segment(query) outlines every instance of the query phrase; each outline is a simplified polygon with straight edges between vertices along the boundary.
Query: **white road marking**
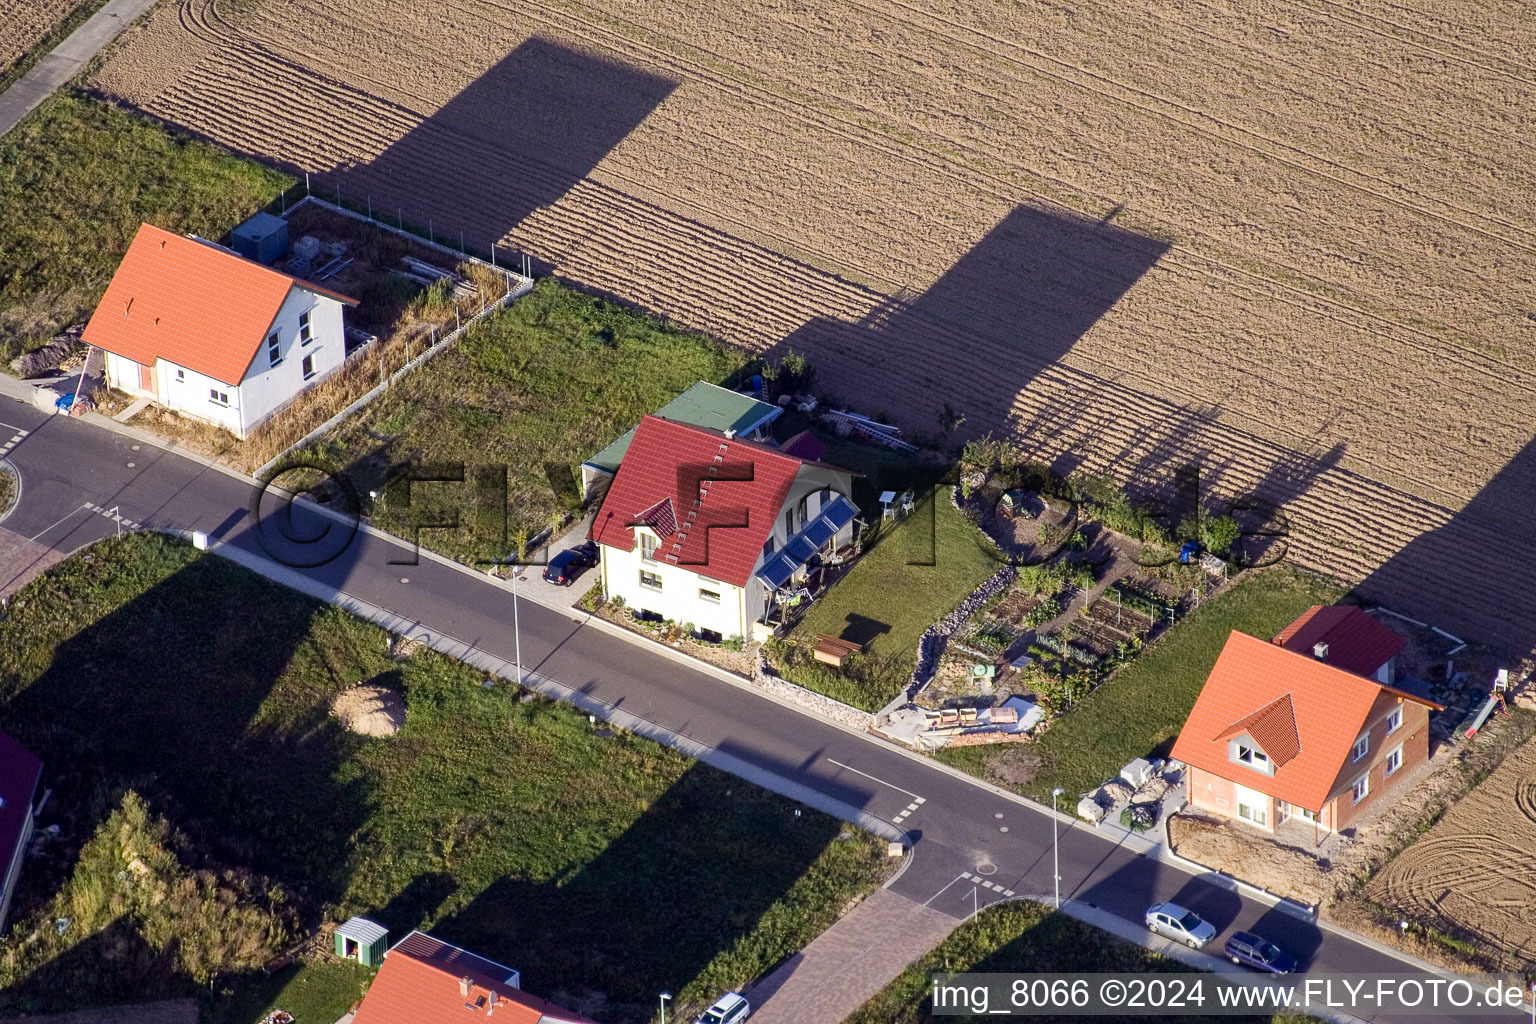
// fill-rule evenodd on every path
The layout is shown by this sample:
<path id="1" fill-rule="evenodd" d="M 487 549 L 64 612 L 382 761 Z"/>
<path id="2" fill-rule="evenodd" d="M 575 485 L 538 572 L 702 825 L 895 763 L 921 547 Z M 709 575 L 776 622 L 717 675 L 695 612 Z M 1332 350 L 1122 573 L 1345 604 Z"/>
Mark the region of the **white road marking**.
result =
<path id="1" fill-rule="evenodd" d="M 962 873 L 954 879 L 936 892 L 927 900 L 922 905 L 927 906 L 931 903 L 957 882 L 970 880 L 970 875 L 966 873 Z"/>
<path id="2" fill-rule="evenodd" d="M 840 767 L 910 796 L 919 804 L 924 803 L 925 799 L 912 792 L 880 778 L 861 771 L 834 759 L 828 758 L 829 762 Z"/>
<path id="3" fill-rule="evenodd" d="M 78 509 L 66 515 L 30 538 L 31 541 L 36 541 L 42 536 L 57 527 L 82 510 L 87 510 L 91 507 L 87 503 Z"/>
<path id="4" fill-rule="evenodd" d="M 1004 895 L 1007 897 L 1013 897 L 1015 894 L 1013 890 L 1004 890 Z"/>
<path id="5" fill-rule="evenodd" d="M 141 530 L 141 523 L 121 516 L 120 512 L 115 512 L 111 509 L 104 508 L 93 503 L 87 502 L 84 507 L 115 522 L 120 522 L 122 526 L 131 530 Z"/>

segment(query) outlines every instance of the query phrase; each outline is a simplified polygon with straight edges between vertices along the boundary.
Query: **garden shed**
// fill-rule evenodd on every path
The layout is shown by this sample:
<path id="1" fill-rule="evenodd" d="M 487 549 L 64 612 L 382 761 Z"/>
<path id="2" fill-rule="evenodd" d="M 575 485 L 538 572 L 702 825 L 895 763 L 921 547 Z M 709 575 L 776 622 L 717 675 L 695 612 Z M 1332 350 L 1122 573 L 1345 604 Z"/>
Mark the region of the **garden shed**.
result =
<path id="1" fill-rule="evenodd" d="M 387 930 L 381 925 L 362 917 L 353 917 L 338 927 L 335 933 L 335 954 L 343 959 L 354 960 L 369 967 L 378 967 L 383 961 L 387 946 Z"/>

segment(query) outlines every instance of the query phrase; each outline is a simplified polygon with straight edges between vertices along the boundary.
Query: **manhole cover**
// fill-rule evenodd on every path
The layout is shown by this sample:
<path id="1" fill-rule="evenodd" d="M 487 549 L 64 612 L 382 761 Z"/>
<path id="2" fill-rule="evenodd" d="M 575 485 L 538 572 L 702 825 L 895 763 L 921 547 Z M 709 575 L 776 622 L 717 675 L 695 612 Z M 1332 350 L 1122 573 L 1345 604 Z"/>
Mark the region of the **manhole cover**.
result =
<path id="1" fill-rule="evenodd" d="M 1002 819 L 1005 815 L 1001 812 L 997 812 L 993 814 L 995 819 Z"/>
<path id="2" fill-rule="evenodd" d="M 988 876 L 994 874 L 997 870 L 997 866 L 989 861 L 976 865 L 976 872 L 981 875 Z"/>
<path id="3" fill-rule="evenodd" d="M 1008 833 L 1010 829 L 1006 826 L 1002 826 L 998 829 L 1000 833 Z"/>

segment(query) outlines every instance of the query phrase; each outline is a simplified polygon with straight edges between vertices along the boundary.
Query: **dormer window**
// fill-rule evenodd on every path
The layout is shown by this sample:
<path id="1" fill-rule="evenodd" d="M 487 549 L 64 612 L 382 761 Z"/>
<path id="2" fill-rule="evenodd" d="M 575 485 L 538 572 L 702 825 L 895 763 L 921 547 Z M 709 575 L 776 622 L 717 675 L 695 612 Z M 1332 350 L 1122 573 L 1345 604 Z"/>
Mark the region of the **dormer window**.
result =
<path id="1" fill-rule="evenodd" d="M 1232 742 L 1230 755 L 1232 760 L 1260 772 L 1272 775 L 1274 771 L 1273 761 L 1248 737 L 1240 737 Z"/>

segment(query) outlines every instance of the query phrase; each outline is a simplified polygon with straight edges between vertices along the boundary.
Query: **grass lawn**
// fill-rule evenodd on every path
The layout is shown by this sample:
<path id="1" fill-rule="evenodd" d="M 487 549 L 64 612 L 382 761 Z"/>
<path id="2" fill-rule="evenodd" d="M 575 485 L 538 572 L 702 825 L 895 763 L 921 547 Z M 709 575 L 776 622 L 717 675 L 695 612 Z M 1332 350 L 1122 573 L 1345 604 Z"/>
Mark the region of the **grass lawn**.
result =
<path id="1" fill-rule="evenodd" d="M 14 471 L 7 463 L 0 461 L 0 520 L 11 510 L 13 504 L 16 500 L 18 492 L 18 481 Z"/>
<path id="2" fill-rule="evenodd" d="M 1280 566 L 1251 574 L 1221 596 L 1203 603 L 1129 664 L 1117 671 L 1066 715 L 1055 721 L 1036 743 L 998 748 L 976 747 L 940 751 L 937 756 L 944 762 L 1047 802 L 1053 786 L 1065 788 L 1068 803 L 1116 774 L 1125 763 L 1153 752 L 1166 756 L 1230 633 L 1234 629 L 1267 638 L 1274 635 L 1309 606 L 1337 601 L 1343 591 L 1319 578 Z M 1017 783 L 1007 768 L 1007 759 L 1039 759 L 1029 782 Z"/>
<path id="3" fill-rule="evenodd" d="M 989 908 L 962 926 L 849 1017 L 843 1024 L 916 1024 L 921 1021 L 976 1020 L 980 1017 L 934 1016 L 929 999 L 935 973 L 996 973 L 1181 972 L 1188 969 L 1182 964 L 1113 937 L 1093 927 L 1029 901 L 1010 901 Z M 1107 1024 L 1139 1024 L 1154 1019 L 1162 1021 L 1269 1021 L 1269 1017 L 1047 1017 L 1030 1016 L 1035 1021 L 1089 1019 Z M 1299 1022 L 1303 1018 L 1287 1017 L 1287 1021 Z"/>
<path id="4" fill-rule="evenodd" d="M 0 140 L 0 367 L 65 327 L 88 318 L 142 220 L 170 230 L 218 238 L 293 182 L 284 174 L 65 89 L 49 99 Z"/>
<path id="5" fill-rule="evenodd" d="M 913 514 L 883 536 L 849 573 L 824 594 L 785 638 L 787 644 L 814 646 L 816 634 L 845 635 L 868 643 L 867 671 L 838 672 L 800 658 L 784 668 L 785 678 L 866 710 L 876 711 L 892 698 L 911 673 L 921 635 L 1004 564 L 994 549 L 989 549 L 979 531 L 953 505 L 942 486 L 929 497 L 918 502 Z"/>
<path id="6" fill-rule="evenodd" d="M 108 892 L 134 881 L 130 871 L 77 880 L 77 852 L 132 790 L 180 836 L 174 844 L 187 871 L 246 880 L 258 906 L 281 906 L 296 930 L 366 912 L 399 936 L 417 925 L 520 969 L 530 992 L 578 1004 L 605 1021 L 649 1020 L 658 990 L 673 991 L 680 1016 L 773 967 L 829 925 L 848 901 L 869 891 L 883 874 L 883 845 L 816 812 L 795 817 L 795 805 L 636 736 L 601 734 L 574 711 L 504 686 L 484 687 L 478 672 L 426 650 L 395 660 L 379 629 L 163 536 L 141 535 L 105 542 L 58 565 L 16 596 L 0 629 L 0 722 L 43 759 L 52 795 L 44 822 L 61 824 L 60 855 L 30 867 L 11 915 L 16 934 L 48 926 L 49 902 L 62 885 Z M 249 972 L 221 971 L 206 987 L 169 968 L 156 982 L 157 995 L 204 994 L 212 1020 L 244 1024 L 277 999 L 313 1007 L 326 1024 L 355 997 L 356 973 L 317 963 L 270 979 Z M 0 1011 L 87 1004 L 115 990 L 116 968 L 147 962 L 141 947 L 162 948 L 221 904 L 213 897 L 168 919 L 183 924 L 134 935 L 131 918 L 120 919 L 109 936 L 79 934 L 97 966 L 89 984 L 53 984 L 66 955 L 36 966 L 0 996 Z M 344 731 L 327 712 L 333 697 L 362 680 L 398 689 L 409 708 L 405 725 L 392 739 L 366 738 Z M 256 937 L 283 949 L 297 936 L 285 933 Z"/>
<path id="7" fill-rule="evenodd" d="M 377 525 L 408 536 L 413 518 L 422 522 L 446 510 L 462 509 L 460 528 L 424 530 L 422 543 L 464 560 L 506 557 L 494 505 L 477 505 L 480 486 L 474 482 L 475 467 L 507 466 L 508 535 L 521 528 L 536 534 L 580 492 L 555 493 L 551 473 L 578 482 L 571 474 L 585 460 L 696 381 L 727 382 L 747 364 L 746 356 L 696 334 L 546 279 L 528 295 L 469 332 L 458 345 L 435 358 L 317 445 L 314 454 L 348 470 L 360 494 L 381 490 L 392 469 L 408 461 L 422 464 L 463 463 L 470 482 L 414 485 L 410 504 L 386 494 L 372 509 Z M 478 507 L 493 512 L 491 529 L 477 524 Z"/>

